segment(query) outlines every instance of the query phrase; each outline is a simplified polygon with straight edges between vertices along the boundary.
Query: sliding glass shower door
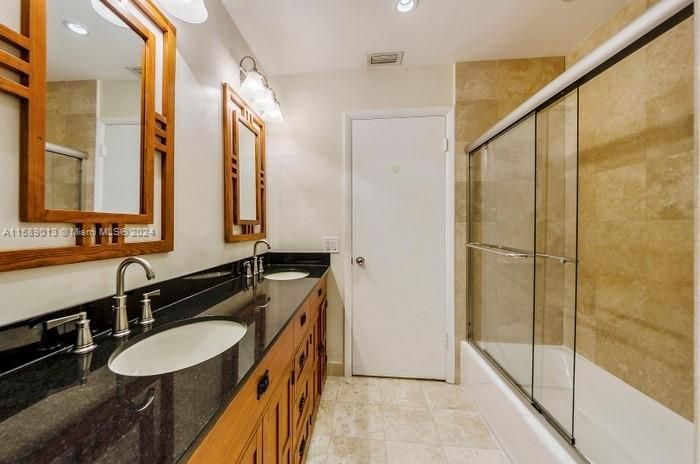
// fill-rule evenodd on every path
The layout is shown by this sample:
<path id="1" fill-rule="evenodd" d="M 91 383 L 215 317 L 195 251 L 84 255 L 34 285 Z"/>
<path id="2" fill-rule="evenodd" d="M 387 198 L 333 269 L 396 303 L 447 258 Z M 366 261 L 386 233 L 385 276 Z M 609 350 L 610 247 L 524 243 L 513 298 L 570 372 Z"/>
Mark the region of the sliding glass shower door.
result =
<path id="1" fill-rule="evenodd" d="M 573 437 L 574 380 L 577 232 L 578 116 L 578 92 L 575 90 L 537 113 L 536 129 L 537 135 L 536 155 L 535 210 L 535 272 L 533 379 L 533 401 L 546 411 L 550 420 L 567 436 Z"/>
<path id="2" fill-rule="evenodd" d="M 533 115 L 470 156 L 470 212 L 471 218 L 469 251 L 472 318 L 472 340 L 505 371 L 524 392 L 531 396 L 532 379 L 534 270 L 532 253 L 527 250 L 534 250 L 535 119 Z"/>
<path id="3" fill-rule="evenodd" d="M 577 178 L 578 147 L 577 142 L 577 91 L 573 92 L 529 116 L 470 155 L 470 218 L 469 263 L 471 340 L 500 368 L 564 435 L 573 438 L 575 298 L 576 294 Z"/>

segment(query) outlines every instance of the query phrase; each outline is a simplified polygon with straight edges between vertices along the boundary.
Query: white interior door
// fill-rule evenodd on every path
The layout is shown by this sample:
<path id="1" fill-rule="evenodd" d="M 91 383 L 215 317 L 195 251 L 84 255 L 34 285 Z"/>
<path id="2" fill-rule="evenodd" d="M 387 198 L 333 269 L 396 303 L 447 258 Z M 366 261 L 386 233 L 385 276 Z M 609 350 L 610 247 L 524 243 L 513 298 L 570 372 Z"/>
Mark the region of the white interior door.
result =
<path id="1" fill-rule="evenodd" d="M 446 371 L 445 221 L 446 135 L 446 116 L 358 120 L 352 121 L 352 241 L 353 245 L 352 302 L 352 371 L 356 375 L 435 379 L 445 379 Z"/>
<path id="2" fill-rule="evenodd" d="M 109 124 L 105 126 L 103 149 L 102 176 L 101 191 L 100 195 L 102 199 L 102 211 L 130 213 L 139 213 L 140 207 L 141 138 L 141 126 L 137 124 Z M 96 189 L 100 187 L 96 185 Z"/>

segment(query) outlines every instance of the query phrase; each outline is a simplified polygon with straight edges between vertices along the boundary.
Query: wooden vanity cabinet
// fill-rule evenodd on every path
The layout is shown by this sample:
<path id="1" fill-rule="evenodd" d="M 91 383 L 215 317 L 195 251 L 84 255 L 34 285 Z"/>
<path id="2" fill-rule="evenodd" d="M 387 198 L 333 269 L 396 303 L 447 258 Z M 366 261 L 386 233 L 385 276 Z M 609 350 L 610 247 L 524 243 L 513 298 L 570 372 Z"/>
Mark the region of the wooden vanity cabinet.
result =
<path id="1" fill-rule="evenodd" d="M 239 462 L 239 464 L 263 464 L 263 428 L 261 423 L 256 430 L 247 445 Z"/>
<path id="2" fill-rule="evenodd" d="M 228 463 L 235 464 L 303 464 L 307 456 L 314 418 L 320 402 L 319 398 L 325 378 L 325 349 L 320 348 L 321 344 L 325 345 L 326 278 L 322 278 L 294 316 L 292 322 L 284 331 L 254 371 L 189 459 L 190 464 Z"/>

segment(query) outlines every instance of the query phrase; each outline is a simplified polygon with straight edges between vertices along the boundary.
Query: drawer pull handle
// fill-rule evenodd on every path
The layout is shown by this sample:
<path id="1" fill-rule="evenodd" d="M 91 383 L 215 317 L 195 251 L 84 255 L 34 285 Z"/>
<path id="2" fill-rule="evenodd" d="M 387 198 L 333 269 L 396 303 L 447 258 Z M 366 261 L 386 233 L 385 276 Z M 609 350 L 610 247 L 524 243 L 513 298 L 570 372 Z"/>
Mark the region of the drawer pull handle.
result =
<path id="1" fill-rule="evenodd" d="M 300 357 L 299 362 L 299 368 L 300 374 L 303 369 L 305 365 L 306 361 L 306 354 L 307 353 L 303 352 Z"/>
<path id="2" fill-rule="evenodd" d="M 302 394 L 301 398 L 300 399 L 298 407 L 299 411 L 299 413 L 300 415 L 303 411 L 306 401 L 306 396 Z"/>
<path id="3" fill-rule="evenodd" d="M 324 350 L 324 345 L 323 343 L 319 343 L 318 350 L 318 355 L 321 356 L 323 354 Z"/>
<path id="4" fill-rule="evenodd" d="M 319 297 L 322 296 L 323 292 L 323 290 L 324 289 L 320 288 L 318 290 L 318 295 Z"/>
<path id="5" fill-rule="evenodd" d="M 270 383 L 269 375 L 269 371 L 266 370 L 262 377 L 260 379 L 257 386 L 257 398 L 260 399 L 265 393 L 269 387 Z"/>
<path id="6" fill-rule="evenodd" d="M 304 326 L 307 320 L 307 316 L 306 313 L 302 314 L 302 315 L 300 319 L 300 326 Z"/>
<path id="7" fill-rule="evenodd" d="M 300 443 L 299 452 L 300 459 L 303 458 L 305 450 L 306 442 L 306 437 L 304 437 Z"/>

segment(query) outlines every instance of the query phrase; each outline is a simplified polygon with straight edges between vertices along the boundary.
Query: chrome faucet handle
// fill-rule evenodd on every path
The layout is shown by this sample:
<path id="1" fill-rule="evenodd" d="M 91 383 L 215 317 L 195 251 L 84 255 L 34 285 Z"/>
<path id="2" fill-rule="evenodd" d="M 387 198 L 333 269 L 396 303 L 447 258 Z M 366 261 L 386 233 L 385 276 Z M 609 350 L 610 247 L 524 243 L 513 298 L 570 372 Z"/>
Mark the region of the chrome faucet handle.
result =
<path id="1" fill-rule="evenodd" d="M 251 263 L 250 261 L 245 261 L 243 264 L 246 277 L 246 279 L 251 279 L 253 276 L 252 270 Z"/>
<path id="2" fill-rule="evenodd" d="M 155 320 L 152 313 L 151 301 L 151 297 L 161 295 L 161 289 L 157 289 L 150 292 L 143 293 L 141 301 L 141 315 L 139 321 L 139 325 L 148 325 L 152 324 Z"/>
<path id="3" fill-rule="evenodd" d="M 261 277 L 263 275 L 264 271 L 264 258 L 265 257 L 262 256 L 258 257 L 258 273 Z"/>
<path id="4" fill-rule="evenodd" d="M 90 329 L 90 322 L 85 312 L 81 312 L 76 314 L 54 319 L 48 320 L 43 323 L 44 330 L 46 331 L 71 322 L 76 322 L 77 332 L 77 337 L 75 345 L 72 351 L 75 354 L 84 354 L 93 351 L 97 346 L 93 340 Z"/>

